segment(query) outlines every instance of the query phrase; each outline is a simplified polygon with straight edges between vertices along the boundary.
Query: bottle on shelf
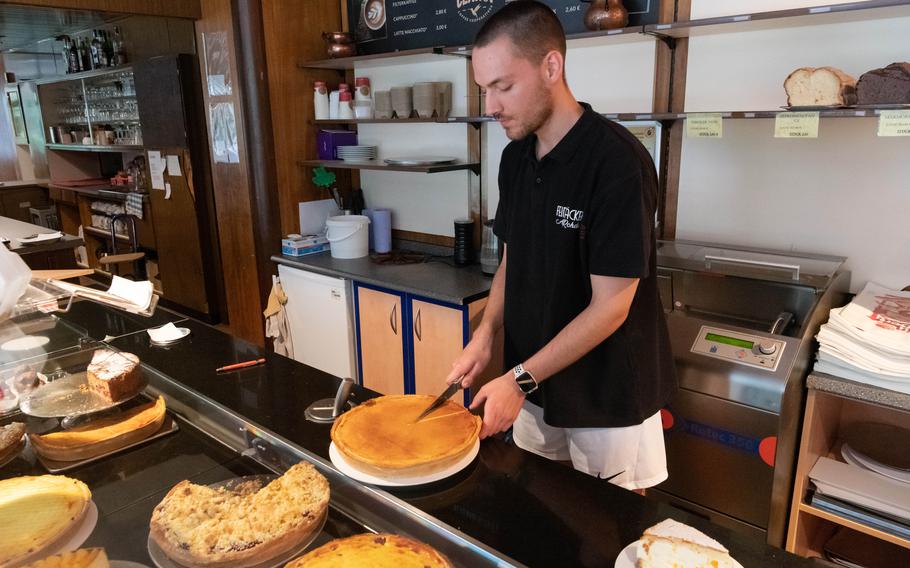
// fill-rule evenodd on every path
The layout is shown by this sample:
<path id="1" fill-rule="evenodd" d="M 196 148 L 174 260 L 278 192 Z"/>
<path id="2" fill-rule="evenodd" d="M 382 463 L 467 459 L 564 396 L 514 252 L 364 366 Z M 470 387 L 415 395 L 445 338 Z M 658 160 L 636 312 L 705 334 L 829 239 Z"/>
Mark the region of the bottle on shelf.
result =
<path id="1" fill-rule="evenodd" d="M 329 118 L 334 120 L 339 118 L 340 90 L 334 90 L 329 92 Z"/>
<path id="2" fill-rule="evenodd" d="M 354 105 L 353 103 L 355 117 L 359 119 L 369 119 L 373 117 L 373 105 L 370 79 L 366 77 L 355 77 Z"/>
<path id="3" fill-rule="evenodd" d="M 315 120 L 324 120 L 330 118 L 329 105 L 329 97 L 325 81 L 316 81 L 314 87 L 314 100 Z"/>
<path id="4" fill-rule="evenodd" d="M 93 70 L 104 66 L 102 62 L 103 53 L 102 55 L 101 42 L 97 30 L 92 30 L 92 38 L 90 44 L 90 49 L 92 65 Z"/>
<path id="5" fill-rule="evenodd" d="M 354 117 L 352 102 L 353 97 L 350 91 L 345 90 L 339 93 L 339 106 L 338 119 L 346 120 L 355 118 Z"/>
<path id="6" fill-rule="evenodd" d="M 113 45 L 109 32 L 103 29 L 101 32 L 102 47 L 102 51 L 104 55 L 106 66 L 112 66 L 116 65 L 114 54 Z"/>
<path id="7" fill-rule="evenodd" d="M 124 48 L 124 43 L 119 26 L 115 26 L 113 32 L 113 37 L 111 41 L 112 46 L 113 60 L 113 65 L 121 65 L 126 64 L 127 60 Z"/>
<path id="8" fill-rule="evenodd" d="M 88 38 L 81 38 L 79 50 L 81 63 L 82 71 L 87 71 L 93 69 L 91 53 L 87 39 Z"/>
<path id="9" fill-rule="evenodd" d="M 76 39 L 68 38 L 68 67 L 71 73 L 76 73 L 82 71 L 81 60 L 77 45 Z"/>

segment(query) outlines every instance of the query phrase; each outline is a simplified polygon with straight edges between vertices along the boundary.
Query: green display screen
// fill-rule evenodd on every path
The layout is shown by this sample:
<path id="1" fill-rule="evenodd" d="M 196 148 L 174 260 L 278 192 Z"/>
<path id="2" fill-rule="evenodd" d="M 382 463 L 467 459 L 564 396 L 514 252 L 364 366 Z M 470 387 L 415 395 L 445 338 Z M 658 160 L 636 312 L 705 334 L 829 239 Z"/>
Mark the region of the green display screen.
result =
<path id="1" fill-rule="evenodd" d="M 752 349 L 754 345 L 754 342 L 744 340 L 716 334 L 712 333 L 708 333 L 705 337 L 706 340 L 748 349 Z"/>

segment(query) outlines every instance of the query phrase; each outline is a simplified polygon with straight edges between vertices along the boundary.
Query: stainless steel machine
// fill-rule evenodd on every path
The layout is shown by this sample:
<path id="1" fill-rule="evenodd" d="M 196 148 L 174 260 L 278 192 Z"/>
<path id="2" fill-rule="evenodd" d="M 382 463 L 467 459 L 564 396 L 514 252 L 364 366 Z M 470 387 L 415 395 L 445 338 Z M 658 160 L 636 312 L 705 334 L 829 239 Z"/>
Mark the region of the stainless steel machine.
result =
<path id="1" fill-rule="evenodd" d="M 845 258 L 681 241 L 665 241 L 658 244 L 658 272 L 662 300 L 667 316 L 680 390 L 664 413 L 669 479 L 649 493 L 717 522 L 763 536 L 770 545 L 783 546 L 804 402 L 804 383 L 815 350 L 814 337 L 832 307 L 844 304 L 851 274 L 841 269 Z"/>

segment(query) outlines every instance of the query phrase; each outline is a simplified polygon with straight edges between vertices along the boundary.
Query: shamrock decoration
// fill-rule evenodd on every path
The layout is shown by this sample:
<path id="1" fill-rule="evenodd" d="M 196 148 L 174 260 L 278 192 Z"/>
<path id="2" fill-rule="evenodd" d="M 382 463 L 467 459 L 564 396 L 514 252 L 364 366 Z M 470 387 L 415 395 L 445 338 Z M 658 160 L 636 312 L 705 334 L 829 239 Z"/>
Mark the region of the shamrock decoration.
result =
<path id="1" fill-rule="evenodd" d="M 314 174 L 312 180 L 314 184 L 320 187 L 326 188 L 335 183 L 336 175 L 332 172 L 327 171 L 324 167 L 321 166 L 314 169 Z"/>

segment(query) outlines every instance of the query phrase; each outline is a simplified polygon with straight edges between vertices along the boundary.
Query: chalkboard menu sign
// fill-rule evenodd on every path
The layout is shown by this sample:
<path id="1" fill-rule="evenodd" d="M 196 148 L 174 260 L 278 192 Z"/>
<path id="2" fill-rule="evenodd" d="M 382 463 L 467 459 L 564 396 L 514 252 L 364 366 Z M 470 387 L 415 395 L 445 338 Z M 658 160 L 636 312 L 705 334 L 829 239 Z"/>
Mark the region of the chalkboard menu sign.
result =
<path id="1" fill-rule="evenodd" d="M 505 5 L 510 0 L 348 0 L 349 28 L 357 37 L 359 54 L 370 54 L 437 46 L 455 46 L 471 44 L 477 31 L 490 16 Z M 584 25 L 584 15 L 591 4 L 577 0 L 541 0 L 554 9 L 567 34 L 587 31 Z M 624 4 L 630 13 L 630 26 L 644 25 L 657 22 L 659 0 L 625 0 Z"/>

